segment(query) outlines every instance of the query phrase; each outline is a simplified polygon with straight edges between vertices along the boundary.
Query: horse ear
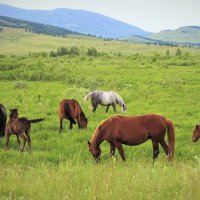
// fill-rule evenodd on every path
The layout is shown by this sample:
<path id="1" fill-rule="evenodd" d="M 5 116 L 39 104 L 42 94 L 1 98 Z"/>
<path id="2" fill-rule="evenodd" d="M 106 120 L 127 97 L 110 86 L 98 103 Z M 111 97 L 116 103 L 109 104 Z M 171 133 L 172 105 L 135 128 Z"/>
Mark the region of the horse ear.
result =
<path id="1" fill-rule="evenodd" d="M 197 130 L 199 126 L 200 125 L 196 125 Z"/>
<path id="2" fill-rule="evenodd" d="M 91 144 L 88 140 L 88 144 L 90 147 Z"/>

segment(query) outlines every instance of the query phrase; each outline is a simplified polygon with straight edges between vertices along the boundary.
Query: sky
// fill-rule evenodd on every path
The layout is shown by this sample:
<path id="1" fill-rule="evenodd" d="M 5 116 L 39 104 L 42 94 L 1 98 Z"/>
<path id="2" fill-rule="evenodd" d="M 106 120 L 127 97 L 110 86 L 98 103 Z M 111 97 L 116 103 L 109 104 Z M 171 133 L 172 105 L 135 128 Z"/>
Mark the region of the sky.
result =
<path id="1" fill-rule="evenodd" d="M 184 26 L 200 26 L 200 0 L 0 0 L 0 4 L 2 3 L 17 7 L 28 9 L 33 9 L 48 10 L 58 8 L 66 8 L 86 10 L 96 12 L 122 21 L 141 28 L 146 31 L 157 32 L 163 30 L 171 29 L 175 29 Z"/>

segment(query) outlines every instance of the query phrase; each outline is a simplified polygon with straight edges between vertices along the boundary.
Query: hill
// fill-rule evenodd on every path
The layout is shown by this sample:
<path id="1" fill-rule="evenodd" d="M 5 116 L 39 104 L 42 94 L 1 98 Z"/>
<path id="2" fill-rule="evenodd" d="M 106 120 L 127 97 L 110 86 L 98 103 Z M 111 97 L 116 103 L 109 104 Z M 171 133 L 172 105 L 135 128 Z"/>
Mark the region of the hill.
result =
<path id="1" fill-rule="evenodd" d="M 71 48 L 73 45 L 79 48 L 81 52 L 86 52 L 88 48 L 92 47 L 96 48 L 98 52 L 102 52 L 112 54 L 122 54 L 131 55 L 139 53 L 149 54 L 153 54 L 158 51 L 160 53 L 165 54 L 166 50 L 165 46 L 150 45 L 142 44 L 137 44 L 129 42 L 112 40 L 107 40 L 100 38 L 91 37 L 83 35 L 68 35 L 65 38 L 61 37 L 57 37 L 41 34 L 36 34 L 31 32 L 27 32 L 23 29 L 17 28 L 5 27 L 0 33 L 0 54 L 9 55 L 26 55 L 30 52 L 42 52 L 40 51 L 50 52 L 51 50 L 55 50 L 60 47 L 64 47 Z M 167 47 L 173 55 L 175 53 L 177 48 L 171 47 Z M 192 49 L 189 51 L 196 51 L 198 50 Z M 186 48 L 181 51 L 188 51 Z"/>
<path id="2" fill-rule="evenodd" d="M 79 34 L 63 28 L 62 28 L 49 25 L 46 25 L 38 23 L 21 20 L 8 17 L 0 16 L 0 26 L 4 27 L 21 28 L 25 29 L 25 31 L 33 32 L 34 33 L 50 35 L 55 36 L 65 36 L 69 34 Z"/>
<path id="3" fill-rule="evenodd" d="M 199 43 L 200 45 L 200 27 L 198 26 L 187 26 L 185 27 L 181 27 L 177 29 L 173 30 L 165 30 L 158 33 L 153 34 L 150 36 L 148 36 L 148 38 L 156 40 L 160 40 L 169 42 L 186 43 L 192 43 L 196 44 Z"/>
<path id="4" fill-rule="evenodd" d="M 0 12 L 2 16 L 4 16 L 35 22 L 45 24 L 56 26 L 82 33 L 105 37 L 108 38 L 113 38 L 126 37 L 134 35 L 138 35 L 145 36 L 151 34 L 137 27 L 109 17 L 93 12 L 86 11 L 82 10 L 78 10 L 68 9 L 63 8 L 52 10 L 30 10 L 22 9 L 10 6 L 4 4 L 0 4 Z"/>

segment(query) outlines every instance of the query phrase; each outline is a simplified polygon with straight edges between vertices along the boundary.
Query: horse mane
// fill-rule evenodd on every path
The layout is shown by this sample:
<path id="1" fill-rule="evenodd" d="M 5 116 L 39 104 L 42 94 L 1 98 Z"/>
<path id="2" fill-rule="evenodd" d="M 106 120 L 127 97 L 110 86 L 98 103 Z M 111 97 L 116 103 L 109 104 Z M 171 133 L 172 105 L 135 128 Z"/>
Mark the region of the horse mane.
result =
<path id="1" fill-rule="evenodd" d="M 124 102 L 121 96 L 117 93 L 113 91 L 112 92 L 116 97 L 118 103 L 122 106 L 123 103 L 124 105 Z"/>
<path id="2" fill-rule="evenodd" d="M 77 100 L 73 99 L 71 99 L 72 101 L 76 103 L 79 107 L 81 111 L 80 115 L 81 113 L 81 117 L 85 118 L 85 114 L 82 109 L 80 105 Z"/>
<path id="3" fill-rule="evenodd" d="M 100 128 L 105 124 L 112 121 L 114 119 L 121 117 L 121 115 L 114 115 L 106 119 L 102 122 L 100 124 L 95 130 L 91 139 L 90 142 L 95 144 L 96 146 L 98 139 L 99 138 L 101 133 L 100 132 Z"/>

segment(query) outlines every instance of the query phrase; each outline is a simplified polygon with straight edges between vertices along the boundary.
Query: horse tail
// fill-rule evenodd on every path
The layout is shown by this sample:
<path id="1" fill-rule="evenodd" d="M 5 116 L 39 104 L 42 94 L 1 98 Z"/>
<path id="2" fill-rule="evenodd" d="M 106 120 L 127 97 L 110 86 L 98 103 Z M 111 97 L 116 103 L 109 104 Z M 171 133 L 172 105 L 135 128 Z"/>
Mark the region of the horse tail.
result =
<path id="1" fill-rule="evenodd" d="M 31 123 L 37 123 L 45 120 L 43 119 L 45 118 L 37 118 L 39 119 L 35 119 L 27 120 Z"/>
<path id="2" fill-rule="evenodd" d="M 71 113 L 71 109 L 68 103 L 66 103 L 65 106 L 65 115 L 67 116 L 71 123 L 76 124 L 76 122 L 72 116 Z"/>
<path id="3" fill-rule="evenodd" d="M 88 93 L 84 98 L 84 101 L 86 101 L 92 96 L 93 92 Z"/>
<path id="4" fill-rule="evenodd" d="M 175 139 L 175 135 L 174 126 L 171 120 L 167 119 L 166 120 L 167 127 L 168 141 L 169 148 L 168 151 L 168 159 L 171 160 L 173 156 L 174 152 Z"/>

